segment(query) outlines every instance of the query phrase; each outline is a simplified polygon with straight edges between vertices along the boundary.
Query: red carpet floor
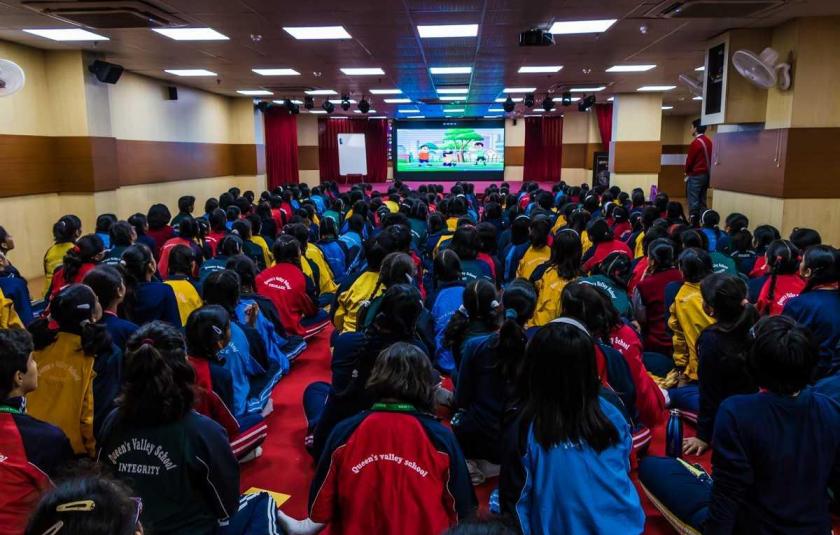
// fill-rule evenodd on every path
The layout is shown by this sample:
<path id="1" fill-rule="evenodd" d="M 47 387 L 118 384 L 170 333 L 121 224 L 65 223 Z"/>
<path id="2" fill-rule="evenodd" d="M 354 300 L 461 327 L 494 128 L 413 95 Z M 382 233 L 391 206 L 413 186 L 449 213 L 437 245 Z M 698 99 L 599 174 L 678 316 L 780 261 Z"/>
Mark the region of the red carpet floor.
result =
<path id="1" fill-rule="evenodd" d="M 310 340 L 309 347 L 295 362 L 289 375 L 279 382 L 273 393 L 274 411 L 267 419 L 270 434 L 264 444 L 262 457 L 241 467 L 241 490 L 255 487 L 291 495 L 290 499 L 281 508 L 295 518 L 304 518 L 306 514 L 308 491 L 314 468 L 312 460 L 304 447 L 306 423 L 302 407 L 302 392 L 311 382 L 330 379 L 330 360 L 329 337 L 332 330 L 327 330 Z M 648 516 L 645 534 L 669 534 L 676 533 L 640 491 L 645 511 Z M 482 511 L 486 512 L 489 494 L 497 483 L 494 479 L 475 489 Z M 650 448 L 651 454 L 664 455 L 664 426 L 655 430 Z M 691 457 L 685 459 L 691 463 L 700 463 L 709 469 L 710 453 L 699 458 Z M 691 435 L 692 429 L 686 425 L 686 434 Z M 835 518 L 835 527 L 839 524 Z"/>

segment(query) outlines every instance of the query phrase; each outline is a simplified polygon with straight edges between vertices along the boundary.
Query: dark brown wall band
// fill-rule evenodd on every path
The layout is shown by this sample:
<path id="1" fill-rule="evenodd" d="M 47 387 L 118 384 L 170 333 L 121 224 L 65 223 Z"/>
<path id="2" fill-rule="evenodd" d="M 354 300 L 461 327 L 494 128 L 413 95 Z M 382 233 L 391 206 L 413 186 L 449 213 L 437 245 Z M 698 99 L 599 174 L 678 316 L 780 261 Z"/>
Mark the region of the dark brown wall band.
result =
<path id="1" fill-rule="evenodd" d="M 612 141 L 611 156 L 612 160 L 610 163 L 611 171 L 617 173 L 660 173 L 661 164 L 662 144 L 658 141 Z"/>

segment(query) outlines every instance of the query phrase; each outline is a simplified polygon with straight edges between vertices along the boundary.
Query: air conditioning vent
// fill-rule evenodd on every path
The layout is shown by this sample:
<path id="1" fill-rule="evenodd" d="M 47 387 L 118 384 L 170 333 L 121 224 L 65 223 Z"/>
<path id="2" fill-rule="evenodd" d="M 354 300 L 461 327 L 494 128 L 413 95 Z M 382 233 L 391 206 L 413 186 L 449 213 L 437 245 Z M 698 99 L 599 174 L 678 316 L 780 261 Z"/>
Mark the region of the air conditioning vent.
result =
<path id="1" fill-rule="evenodd" d="M 753 18 L 766 15 L 768 12 L 783 6 L 787 0 L 666 0 L 647 13 L 646 17 L 663 18 Z"/>
<path id="2" fill-rule="evenodd" d="M 46 16 L 67 22 L 92 28 L 102 29 L 152 28 L 185 26 L 188 22 L 174 14 L 143 0 L 104 1 L 105 0 L 84 0 L 82 1 L 38 1 L 22 2 L 23 6 Z"/>

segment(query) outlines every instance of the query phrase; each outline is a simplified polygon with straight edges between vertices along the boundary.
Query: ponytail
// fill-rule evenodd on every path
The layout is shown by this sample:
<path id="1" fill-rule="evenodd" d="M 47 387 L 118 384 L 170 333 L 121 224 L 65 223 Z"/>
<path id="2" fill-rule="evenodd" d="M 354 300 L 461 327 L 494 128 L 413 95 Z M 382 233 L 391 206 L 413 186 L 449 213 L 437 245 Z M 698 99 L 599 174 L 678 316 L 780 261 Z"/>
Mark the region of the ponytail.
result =
<path id="1" fill-rule="evenodd" d="M 94 234 L 82 236 L 70 250 L 66 254 L 63 259 L 63 276 L 66 283 L 76 282 L 75 280 L 84 264 L 88 263 L 92 263 L 96 261 L 96 257 L 104 251 L 104 245 L 100 237 Z"/>
<path id="2" fill-rule="evenodd" d="M 502 377 L 507 381 L 514 382 L 518 376 L 521 363 L 527 343 L 527 338 L 524 326 L 532 317 L 536 307 L 537 295 L 533 285 L 525 279 L 515 279 L 506 289 L 503 296 L 504 314 L 504 319 L 499 331 L 498 337 L 492 347 L 496 350 L 497 365 L 500 369 Z"/>
<path id="3" fill-rule="evenodd" d="M 59 292 L 50 304 L 50 314 L 49 318 L 40 318 L 30 324 L 29 330 L 33 337 L 33 344 L 36 351 L 44 349 L 54 343 L 59 331 L 79 335 L 81 339 L 81 347 L 84 354 L 91 357 L 110 352 L 112 347 L 112 340 L 105 325 L 94 323 L 92 319 L 97 302 L 96 296 L 89 287 L 79 284 L 73 284 L 66 287 Z M 50 319 L 54 320 L 58 325 L 58 329 L 50 329 Z"/>
<path id="4" fill-rule="evenodd" d="M 469 283 L 463 293 L 463 303 L 451 318 L 444 332 L 443 347 L 450 349 L 457 362 L 460 362 L 460 349 L 465 337 L 470 321 L 482 322 L 490 330 L 496 330 L 500 324 L 498 295 L 494 284 L 483 278 L 479 278 Z"/>
<path id="5" fill-rule="evenodd" d="M 134 317 L 134 312 L 137 306 L 137 297 L 136 293 L 138 285 L 146 281 L 146 274 L 148 267 L 153 260 L 152 254 L 148 247 L 142 244 L 136 243 L 125 250 L 122 255 L 119 266 L 122 273 L 126 289 L 126 293 L 123 305 L 123 311 L 126 317 L 131 321 Z"/>
<path id="6" fill-rule="evenodd" d="M 813 272 L 810 276 L 802 293 L 809 292 L 819 286 L 830 284 L 836 284 L 840 279 L 840 251 L 830 246 L 824 245 L 816 245 L 809 248 L 804 255 L 804 266 Z"/>
<path id="7" fill-rule="evenodd" d="M 800 252 L 794 244 L 787 240 L 776 240 L 770 244 L 766 252 L 767 264 L 770 270 L 770 277 L 768 295 L 768 303 L 772 303 L 775 298 L 775 292 L 778 274 L 791 274 L 796 272 L 798 265 Z M 762 313 L 768 312 L 763 309 Z"/>

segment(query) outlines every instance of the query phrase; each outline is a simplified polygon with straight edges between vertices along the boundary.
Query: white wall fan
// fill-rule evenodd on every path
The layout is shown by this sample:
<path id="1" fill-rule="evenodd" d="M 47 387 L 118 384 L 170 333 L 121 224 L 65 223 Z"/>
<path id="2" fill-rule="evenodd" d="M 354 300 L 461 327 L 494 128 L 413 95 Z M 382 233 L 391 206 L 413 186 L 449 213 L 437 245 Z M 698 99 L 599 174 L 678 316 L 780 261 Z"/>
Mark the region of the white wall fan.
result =
<path id="1" fill-rule="evenodd" d="M 772 48 L 767 47 L 758 55 L 748 50 L 736 50 L 732 56 L 732 63 L 739 74 L 760 88 L 768 89 L 775 87 L 783 91 L 789 89 L 791 84 L 791 78 L 790 71 L 792 66 L 788 63 L 779 63 L 779 53 Z"/>
<path id="2" fill-rule="evenodd" d="M 4 97 L 9 96 L 21 90 L 25 84 L 25 74 L 22 68 L 10 60 L 0 59 L 0 97 Z"/>
<path id="3" fill-rule="evenodd" d="M 692 76 L 684 74 L 680 74 L 678 78 L 680 82 L 688 88 L 692 95 L 702 97 L 703 95 L 703 81 L 696 78 Z"/>

